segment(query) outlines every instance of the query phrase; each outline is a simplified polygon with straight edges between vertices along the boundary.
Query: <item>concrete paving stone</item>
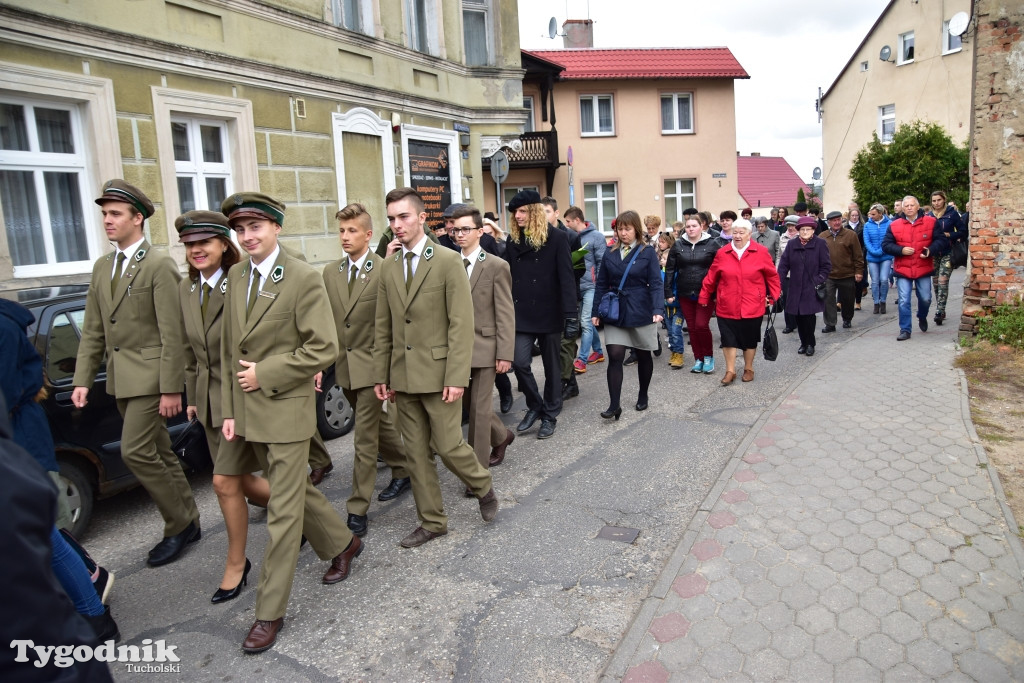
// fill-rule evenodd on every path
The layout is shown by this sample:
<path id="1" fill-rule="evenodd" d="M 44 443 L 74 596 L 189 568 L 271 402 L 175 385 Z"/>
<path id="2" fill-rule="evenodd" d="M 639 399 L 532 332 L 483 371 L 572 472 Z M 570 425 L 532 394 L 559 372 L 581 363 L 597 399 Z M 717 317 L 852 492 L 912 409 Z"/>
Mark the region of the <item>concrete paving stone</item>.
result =
<path id="1" fill-rule="evenodd" d="M 899 499 L 893 502 L 892 507 L 896 511 L 908 516 L 923 509 L 920 504 L 907 498 L 903 492 L 900 492 L 901 495 Z"/>
<path id="2" fill-rule="evenodd" d="M 956 655 L 976 646 L 975 638 L 973 634 L 955 621 L 949 617 L 941 617 L 926 624 L 927 635 L 932 641 L 951 653 Z"/>
<path id="3" fill-rule="evenodd" d="M 1019 641 L 1024 641 L 1024 614 L 1017 610 L 1011 609 L 996 612 L 993 616 L 996 625 L 1008 633 Z"/>
<path id="4" fill-rule="evenodd" d="M 909 520 L 908 519 L 908 515 L 891 508 L 887 508 L 876 513 L 876 519 L 877 521 L 890 527 L 894 527 Z"/>
<path id="5" fill-rule="evenodd" d="M 941 563 L 939 566 L 939 572 L 943 577 L 956 587 L 961 588 L 971 585 L 978 580 L 978 574 L 970 570 L 955 560 Z"/>
<path id="6" fill-rule="evenodd" d="M 790 681 L 830 681 L 834 679 L 834 668 L 832 664 L 814 652 L 809 653 L 791 662 L 789 671 Z"/>
<path id="7" fill-rule="evenodd" d="M 786 509 L 785 510 L 781 504 L 776 506 L 759 506 L 758 510 L 758 514 L 766 519 L 765 528 L 770 532 L 780 535 L 789 532 L 795 531 L 797 521 L 790 518 Z"/>
<path id="8" fill-rule="evenodd" d="M 957 514 L 947 519 L 947 524 L 956 531 L 965 536 L 972 536 L 980 533 L 980 527 L 964 517 L 960 510 Z"/>
<path id="9" fill-rule="evenodd" d="M 954 490 L 943 494 L 940 494 L 938 498 L 939 502 L 957 511 L 955 514 L 959 514 L 959 508 L 968 507 L 972 505 L 972 501 L 959 493 L 959 486 L 954 485 Z M 962 479 L 959 484 L 962 485 Z"/>
<path id="10" fill-rule="evenodd" d="M 822 553 L 809 546 L 803 546 L 790 551 L 787 557 L 791 563 L 800 568 L 808 568 L 822 565 Z"/>
<path id="11" fill-rule="evenodd" d="M 874 680 L 881 678 L 881 672 L 877 670 L 868 662 L 859 658 L 854 658 L 835 664 L 835 679 L 836 683 L 862 683 L 863 681 Z"/>
<path id="12" fill-rule="evenodd" d="M 1001 557 L 992 560 L 992 565 L 997 569 L 1004 572 L 1014 572 L 1019 571 L 1019 566 L 1014 555 L 1009 553 Z"/>
<path id="13" fill-rule="evenodd" d="M 895 612 L 886 615 L 881 618 L 881 632 L 888 636 L 898 643 L 905 645 L 924 637 L 924 632 L 921 624 L 905 613 L 899 612 Z"/>
<path id="14" fill-rule="evenodd" d="M 914 524 L 925 529 L 930 529 L 940 525 L 942 522 L 941 518 L 927 511 L 934 502 L 934 501 L 925 504 L 925 509 L 909 516 L 909 521 Z"/>
<path id="15" fill-rule="evenodd" d="M 691 640 L 687 638 L 682 638 L 660 645 L 658 652 L 658 661 L 667 669 L 674 672 L 682 670 L 695 664 L 701 653 L 700 648 Z"/>
<path id="16" fill-rule="evenodd" d="M 935 500 L 936 496 L 920 488 L 918 484 L 911 481 L 905 482 L 901 481 L 894 484 L 895 487 L 907 491 L 907 497 L 915 502 L 923 505 Z"/>
<path id="17" fill-rule="evenodd" d="M 744 598 L 753 605 L 757 607 L 762 607 L 770 603 L 778 601 L 780 594 L 780 588 L 768 581 L 764 580 L 760 580 L 756 582 L 746 586 L 743 591 Z"/>
<path id="18" fill-rule="evenodd" d="M 707 596 L 721 603 L 725 603 L 740 597 L 743 593 L 743 587 L 738 580 L 731 576 L 728 576 L 724 578 L 710 583 L 707 592 Z"/>
<path id="19" fill-rule="evenodd" d="M 865 591 L 870 588 L 878 586 L 878 579 L 876 575 L 863 568 L 854 566 L 839 575 L 839 582 L 851 590 L 858 594 Z"/>
<path id="20" fill-rule="evenodd" d="M 900 598 L 900 606 L 903 611 L 909 614 L 920 622 L 925 623 L 937 618 L 943 614 L 943 610 L 942 606 L 929 596 L 921 591 L 915 590 Z"/>
<path id="21" fill-rule="evenodd" d="M 877 520 L 873 520 L 861 525 L 860 530 L 861 533 L 873 539 L 878 539 L 891 533 L 891 527 Z"/>
<path id="22" fill-rule="evenodd" d="M 754 557 L 754 548 L 747 544 L 742 542 L 734 542 L 730 544 L 728 540 L 716 535 L 716 539 L 720 541 L 725 548 L 722 556 L 731 563 L 737 564 L 749 561 Z"/>
<path id="23" fill-rule="evenodd" d="M 839 614 L 849 608 L 857 604 L 858 597 L 854 592 L 842 585 L 835 585 L 821 592 L 819 599 L 820 603 L 835 613 Z"/>
<path id="24" fill-rule="evenodd" d="M 701 561 L 698 563 L 699 573 L 703 576 L 710 582 L 722 579 L 730 575 L 731 571 L 731 564 L 723 557 L 716 557 L 706 561 Z"/>
<path id="25" fill-rule="evenodd" d="M 842 542 L 840 538 L 825 530 L 825 525 L 821 523 L 822 530 L 815 533 L 809 537 L 808 542 L 814 548 L 822 552 L 827 552 L 833 550 Z"/>
<path id="26" fill-rule="evenodd" d="M 705 649 L 700 661 L 708 676 L 715 679 L 723 679 L 727 676 L 741 670 L 743 661 L 743 656 L 735 646 L 730 643 L 720 643 Z"/>
<path id="27" fill-rule="evenodd" d="M 714 540 L 710 539 L 706 539 L 695 543 L 691 551 L 698 560 L 703 562 L 719 556 L 724 550 L 721 544 Z"/>
<path id="28" fill-rule="evenodd" d="M 744 530 L 734 526 L 717 529 L 714 535 L 714 539 L 722 546 L 727 549 L 733 545 L 743 542 L 745 534 Z"/>
<path id="29" fill-rule="evenodd" d="M 971 501 L 976 502 L 988 499 L 991 495 L 991 491 L 988 491 L 983 488 L 969 484 L 962 484 L 957 487 L 957 493 L 962 496 Z"/>
<path id="30" fill-rule="evenodd" d="M 665 643 L 686 636 L 691 626 L 691 622 L 678 612 L 673 612 L 654 619 L 649 629 L 652 636 L 660 643 Z"/>
<path id="31" fill-rule="evenodd" d="M 781 600 L 789 607 L 795 610 L 801 610 L 816 603 L 819 599 L 820 593 L 809 585 L 803 584 L 797 584 L 782 589 L 780 596 Z"/>
<path id="32" fill-rule="evenodd" d="M 924 683 L 932 680 L 923 674 L 911 665 L 905 662 L 902 662 L 885 672 L 882 680 L 886 683 Z"/>
<path id="33" fill-rule="evenodd" d="M 759 623 L 753 622 L 738 626 L 733 628 L 729 640 L 741 652 L 748 655 L 752 653 L 767 647 L 771 639 L 771 634 Z"/>
<path id="34" fill-rule="evenodd" d="M 958 671 L 954 671 L 939 678 L 935 679 L 936 683 L 976 683 L 973 679 L 965 675 Z"/>
<path id="35" fill-rule="evenodd" d="M 925 506 L 926 511 L 942 519 L 945 519 L 954 515 L 957 514 L 955 507 L 952 507 L 940 501 L 942 496 L 941 496 L 940 494 L 939 499 Z"/>
<path id="36" fill-rule="evenodd" d="M 857 639 L 862 639 L 873 633 L 878 633 L 880 626 L 879 619 L 874 615 L 859 607 L 852 607 L 837 616 L 837 627 Z"/>
<path id="37" fill-rule="evenodd" d="M 907 646 L 907 661 L 927 676 L 934 678 L 951 672 L 954 667 L 953 656 L 940 645 L 928 639 L 921 639 Z"/>
<path id="38" fill-rule="evenodd" d="M 790 625 L 775 632 L 771 639 L 771 647 L 788 660 L 798 659 L 811 651 L 814 641 L 812 635 L 798 626 Z M 822 632 L 830 629 L 826 628 Z"/>
<path id="39" fill-rule="evenodd" d="M 876 541 L 868 536 L 859 531 L 861 525 L 858 525 L 858 532 L 843 539 L 843 547 L 856 555 L 860 555 L 866 553 L 876 547 Z"/>
<path id="40" fill-rule="evenodd" d="M 877 497 L 878 492 L 889 486 L 890 481 L 881 477 L 876 474 L 876 475 L 862 482 L 864 487 L 870 489 L 873 493 L 874 498 L 864 502 L 866 503 L 872 500 L 882 500 Z"/>
<path id="41" fill-rule="evenodd" d="M 1004 555 L 1007 551 L 1007 547 L 1005 543 L 1001 538 L 997 539 L 985 534 L 972 538 L 974 547 L 989 558 L 995 558 Z"/>
<path id="42" fill-rule="evenodd" d="M 917 589 L 918 585 L 918 580 L 899 569 L 895 568 L 879 576 L 879 586 L 891 594 L 897 597 L 901 597 Z"/>
<path id="43" fill-rule="evenodd" d="M 893 558 L 898 557 L 911 551 L 912 547 L 910 542 L 895 533 L 892 533 L 877 540 L 877 545 L 880 550 Z"/>
<path id="44" fill-rule="evenodd" d="M 669 680 L 669 674 L 663 665 L 658 662 L 650 661 L 631 667 L 627 672 L 623 679 L 624 683 L 667 683 Z"/>
<path id="45" fill-rule="evenodd" d="M 761 608 L 757 612 L 757 621 L 770 631 L 774 632 L 794 623 L 795 616 L 795 612 L 785 604 L 781 602 L 776 602 L 767 605 Z"/>
<path id="46" fill-rule="evenodd" d="M 776 545 L 776 535 L 766 529 L 744 529 L 745 535 L 745 541 L 753 547 L 760 548 Z"/>
<path id="47" fill-rule="evenodd" d="M 813 536 L 824 532 L 826 528 L 826 524 L 811 513 L 807 511 L 800 511 L 801 519 L 798 520 L 797 529 L 808 536 L 808 543 Z"/>
<path id="48" fill-rule="evenodd" d="M 847 495 L 844 495 L 832 501 L 832 508 L 845 512 L 849 512 L 859 508 L 859 501 L 852 498 Z M 843 489 L 844 492 L 849 491 L 852 486 L 848 486 L 843 480 L 838 480 L 835 485 Z M 850 522 L 857 523 L 857 520 L 851 518 Z"/>
<path id="49" fill-rule="evenodd" d="M 747 493 L 739 489 L 733 489 L 726 492 L 721 496 L 721 500 L 727 503 L 733 504 L 749 500 L 749 496 Z"/>
<path id="50" fill-rule="evenodd" d="M 860 606 L 878 617 L 882 617 L 899 609 L 899 601 L 890 593 L 878 586 L 867 589 L 858 596 L 858 602 Z"/>
<path id="51" fill-rule="evenodd" d="M 968 598 L 955 599 L 946 606 L 946 614 L 969 631 L 977 632 L 992 625 L 991 613 Z M 970 591 L 970 587 L 965 590 Z M 1005 604 L 1001 609 L 1005 608 Z"/>
<path id="52" fill-rule="evenodd" d="M 742 483 L 754 481 L 758 478 L 758 474 L 754 470 L 747 468 L 736 470 L 733 476 L 735 480 Z"/>
<path id="53" fill-rule="evenodd" d="M 950 528 L 946 524 L 929 531 L 929 538 L 948 547 L 951 551 L 967 544 L 964 535 Z M 955 515 L 949 519 L 956 518 Z"/>
<path id="54" fill-rule="evenodd" d="M 920 582 L 921 590 L 932 597 L 941 602 L 949 602 L 961 597 L 960 588 L 951 582 L 940 574 L 933 574 L 921 578 Z"/>
<path id="55" fill-rule="evenodd" d="M 743 672 L 756 681 L 772 681 L 785 679 L 788 675 L 790 662 L 771 649 L 765 649 L 746 657 L 743 666 Z"/>
<path id="56" fill-rule="evenodd" d="M 813 589 L 820 591 L 838 583 L 838 578 L 833 570 L 820 564 L 803 570 L 806 584 Z"/>
<path id="57" fill-rule="evenodd" d="M 964 596 L 983 610 L 994 613 L 1003 610 L 1008 606 L 1005 597 L 999 593 L 985 586 L 975 584 L 964 589 Z"/>
<path id="58" fill-rule="evenodd" d="M 827 661 L 833 664 L 837 664 L 847 661 L 856 654 L 856 640 L 851 636 L 840 630 L 831 630 L 815 637 L 814 651 Z"/>
<path id="59" fill-rule="evenodd" d="M 902 553 L 893 553 L 893 544 L 890 543 L 883 546 L 882 543 L 886 539 L 881 539 L 878 545 L 887 551 L 873 549 L 859 556 L 859 563 L 861 567 L 878 575 L 881 575 L 893 569 L 896 562 L 894 555 L 898 556 Z"/>
<path id="60" fill-rule="evenodd" d="M 727 603 L 718 605 L 717 612 L 717 616 L 729 627 L 734 628 L 740 625 L 751 622 L 756 614 L 757 610 L 750 603 L 743 599 L 738 599 Z"/>
<path id="61" fill-rule="evenodd" d="M 694 573 L 689 573 L 680 576 L 673 581 L 672 586 L 672 590 L 676 592 L 681 598 L 690 598 L 702 594 L 706 591 L 708 584 L 707 579 L 700 574 Z"/>
<path id="62" fill-rule="evenodd" d="M 775 566 L 768 570 L 768 579 L 778 586 L 785 588 L 794 585 L 803 579 L 803 572 L 795 567 L 787 563 L 783 563 Z"/>
<path id="63" fill-rule="evenodd" d="M 718 601 L 705 595 L 699 595 L 684 601 L 679 610 L 690 622 L 694 623 L 713 616 L 717 613 L 719 606 Z"/>
<path id="64" fill-rule="evenodd" d="M 764 579 L 767 574 L 767 570 L 763 565 L 751 560 L 738 565 L 734 567 L 733 575 L 742 585 L 747 586 L 756 582 Z"/>
<path id="65" fill-rule="evenodd" d="M 897 564 L 899 568 L 912 576 L 919 578 L 931 574 L 934 569 L 933 563 L 921 556 L 915 553 L 908 553 L 896 558 Z"/>
<path id="66" fill-rule="evenodd" d="M 978 501 L 976 508 L 965 508 L 960 512 L 966 519 L 982 526 L 990 523 L 993 517 L 998 513 L 994 511 L 982 509 L 986 506 L 986 501 Z"/>
<path id="67" fill-rule="evenodd" d="M 844 572 L 852 568 L 856 565 L 857 559 L 854 554 L 844 548 L 836 548 L 825 553 L 824 558 L 824 563 L 836 572 Z M 820 546 L 818 549 L 823 550 Z"/>
<path id="68" fill-rule="evenodd" d="M 827 530 L 832 533 L 841 538 L 845 538 L 857 533 L 858 526 L 849 520 L 844 518 L 828 523 Z"/>
<path id="69" fill-rule="evenodd" d="M 714 645 L 719 644 L 727 640 L 730 630 L 728 626 L 717 616 L 712 616 L 693 623 L 689 635 L 698 645 L 706 650 Z M 703 661 L 701 665 L 707 665 Z"/>
<path id="70" fill-rule="evenodd" d="M 874 518 L 872 513 L 861 508 L 858 503 L 858 507 L 847 512 L 845 516 L 849 521 L 860 526 L 873 520 Z"/>
<path id="71" fill-rule="evenodd" d="M 972 677 L 977 681 L 982 681 L 986 683 L 999 683 L 1012 680 L 1006 667 L 996 658 L 989 654 L 977 651 L 971 651 L 963 654 L 959 659 L 959 667 L 962 672 Z"/>
<path id="72" fill-rule="evenodd" d="M 807 538 L 803 533 L 793 530 L 779 534 L 777 541 L 779 547 L 785 550 L 792 551 L 807 545 Z"/>
<path id="73" fill-rule="evenodd" d="M 877 669 L 881 671 L 886 671 L 904 660 L 904 653 L 903 646 L 893 640 L 886 635 L 879 633 L 874 633 L 859 642 L 858 649 L 859 655 Z"/>

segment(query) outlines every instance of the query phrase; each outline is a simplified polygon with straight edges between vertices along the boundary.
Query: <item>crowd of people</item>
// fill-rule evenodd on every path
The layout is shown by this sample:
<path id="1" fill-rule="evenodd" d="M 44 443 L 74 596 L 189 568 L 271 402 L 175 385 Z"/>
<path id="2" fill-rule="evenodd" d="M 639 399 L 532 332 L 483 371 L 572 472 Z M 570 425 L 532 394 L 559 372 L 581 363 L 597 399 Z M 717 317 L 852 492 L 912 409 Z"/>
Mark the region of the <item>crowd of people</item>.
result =
<path id="1" fill-rule="evenodd" d="M 662 231 L 662 219 L 628 210 L 616 216 L 609 239 L 574 205 L 560 215 L 556 199 L 523 189 L 509 201 L 507 235 L 496 218 L 464 203 L 446 207 L 442 222 L 429 228 L 423 199 L 413 188 L 397 188 L 385 197 L 388 224 L 374 251 L 375 222 L 362 204 L 352 202 L 335 214 L 343 257 L 317 271 L 278 242 L 287 208 L 271 196 L 254 192 L 235 193 L 216 211 L 188 211 L 174 221 L 189 267 L 184 280 L 170 257 L 152 251 L 142 228 L 155 209 L 143 191 L 117 178 L 106 183 L 99 199 L 105 231 L 118 250 L 95 261 L 70 400 L 83 409 L 101 362 L 106 358 L 107 386 L 123 416 L 122 457 L 152 498 L 164 521 L 163 536 L 146 559 L 154 568 L 175 561 L 201 538 L 198 508 L 167 436 L 164 419 L 183 411 L 203 425 L 214 463 L 213 482 L 228 533 L 224 572 L 210 602 L 221 604 L 239 596 L 254 565 L 246 554 L 248 503 L 267 507 L 268 540 L 260 570 L 254 622 L 241 647 L 252 654 L 272 647 L 282 627 L 301 547 L 308 543 L 327 564 L 323 584 L 343 582 L 363 547 L 379 457 L 391 470 L 391 482 L 376 498 L 387 502 L 411 489 L 418 524 L 399 544 L 409 549 L 443 536 L 448 531 L 435 457 L 459 478 L 486 523 L 495 518 L 499 505 L 491 473 L 517 437 L 536 427 L 538 440 L 554 437 L 563 402 L 580 394 L 576 376 L 605 361 L 608 404 L 600 418 L 620 420 L 624 367 L 637 366 L 639 390 L 633 408 L 648 410 L 649 388 L 665 328 L 671 369 L 683 368 L 689 344 L 693 374 L 713 375 L 717 367 L 710 322 L 717 319 L 724 385 L 755 380 L 754 362 L 766 311 L 784 311 L 784 334 L 798 332 L 798 354 L 814 356 L 818 313 L 823 314 L 823 335 L 851 326 L 862 295 L 870 290 L 875 314 L 883 313 L 893 278 L 898 283 L 899 341 L 911 338 L 911 291 L 917 292 L 919 328 L 926 331 L 934 277 L 937 325 L 944 321 L 952 245 L 967 240 L 966 222 L 941 192 L 932 193 L 929 213 L 911 195 L 900 200 L 890 215 L 882 204 L 872 204 L 863 223 L 856 205 L 815 218 L 804 204 L 773 209 L 768 217 L 685 210 L 683 220 Z M 316 487 L 334 468 L 316 431 L 315 399 L 324 369 L 331 367 L 355 414 L 352 484 L 344 519 Z M 114 578 L 50 523 L 54 563 L 64 589 L 100 639 L 119 637 L 105 600 Z M 19 357 L 20 390 L 4 397 L 28 418 L 42 384 L 41 365 Z M 40 447 L 16 420 L 14 434 L 53 473 L 52 445 Z M 512 410 L 512 373 L 527 410 L 513 432 L 497 415 Z M 24 338 L 24 310 L 0 308 L 9 333 Z M 544 375 L 542 384 L 532 369 L 538 354 Z"/>

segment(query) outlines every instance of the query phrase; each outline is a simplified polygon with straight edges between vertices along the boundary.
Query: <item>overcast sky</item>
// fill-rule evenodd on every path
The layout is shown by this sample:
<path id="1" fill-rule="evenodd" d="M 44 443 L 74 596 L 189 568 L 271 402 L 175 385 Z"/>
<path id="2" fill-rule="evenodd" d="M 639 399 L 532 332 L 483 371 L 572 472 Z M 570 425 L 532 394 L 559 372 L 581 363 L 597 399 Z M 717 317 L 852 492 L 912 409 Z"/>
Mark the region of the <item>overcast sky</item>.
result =
<path id="1" fill-rule="evenodd" d="M 803 179 L 810 182 L 813 169 L 822 165 L 821 130 L 814 107 L 819 87 L 827 91 L 889 0 L 700 0 L 519 0 L 520 40 L 523 49 L 561 49 L 562 38 L 547 39 L 547 25 L 553 13 L 560 28 L 564 19 L 594 19 L 594 47 L 729 47 L 751 79 L 735 81 L 737 129 L 737 150 L 744 155 L 759 151 L 763 156 L 783 156 Z"/>

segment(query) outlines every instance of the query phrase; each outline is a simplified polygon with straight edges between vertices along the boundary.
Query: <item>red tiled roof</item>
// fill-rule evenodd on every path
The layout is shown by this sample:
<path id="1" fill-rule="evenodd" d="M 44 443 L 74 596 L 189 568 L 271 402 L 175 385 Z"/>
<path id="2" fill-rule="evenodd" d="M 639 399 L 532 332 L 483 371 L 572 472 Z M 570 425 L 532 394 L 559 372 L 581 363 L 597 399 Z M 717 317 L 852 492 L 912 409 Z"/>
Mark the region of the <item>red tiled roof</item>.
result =
<path id="1" fill-rule="evenodd" d="M 746 79 L 750 77 L 727 47 L 705 48 L 598 49 L 588 48 L 557 50 L 533 50 L 524 52 L 566 67 L 560 78 L 567 80 L 600 80 L 630 78 L 733 78 Z"/>
<path id="2" fill-rule="evenodd" d="M 754 216 L 759 215 L 758 207 L 792 206 L 796 201 L 798 189 L 803 188 L 806 195 L 810 195 L 810 189 L 800 178 L 784 158 L 780 157 L 748 156 L 741 156 L 737 158 L 738 189 L 746 204 L 754 209 Z M 768 211 L 764 210 L 763 215 L 767 216 Z"/>

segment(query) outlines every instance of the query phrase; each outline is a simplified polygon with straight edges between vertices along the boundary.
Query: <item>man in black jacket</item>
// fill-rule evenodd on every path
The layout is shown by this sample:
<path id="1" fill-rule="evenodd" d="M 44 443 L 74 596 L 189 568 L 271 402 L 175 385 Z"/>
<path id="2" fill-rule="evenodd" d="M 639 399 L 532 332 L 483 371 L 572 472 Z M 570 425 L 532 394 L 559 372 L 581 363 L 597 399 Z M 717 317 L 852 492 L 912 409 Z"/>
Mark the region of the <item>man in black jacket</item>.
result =
<path id="1" fill-rule="evenodd" d="M 563 337 L 560 347 L 560 370 L 562 397 L 563 401 L 580 395 L 578 385 L 572 365 L 579 347 L 576 338 Z M 557 200 L 550 196 L 544 196 L 541 201 L 548 226 L 559 230 L 565 234 L 570 243 L 570 254 L 582 248 L 582 242 L 579 234 L 565 226 L 559 217 Z M 578 313 L 582 298 L 580 288 L 580 280 L 583 274 L 583 267 L 574 270 L 575 286 Z"/>
<path id="2" fill-rule="evenodd" d="M 516 319 L 515 349 L 513 367 L 529 410 L 517 428 L 518 433 L 530 429 L 538 419 L 543 420 L 537 438 L 546 439 L 553 435 L 562 404 L 559 357 L 561 337 L 576 338 L 579 334 L 576 287 L 571 260 L 569 240 L 563 232 L 548 225 L 538 192 L 525 189 L 514 196 L 507 209 L 513 214 L 505 257 L 510 266 Z M 539 341 L 545 376 L 545 386 L 542 398 L 531 368 L 533 343 Z"/>

